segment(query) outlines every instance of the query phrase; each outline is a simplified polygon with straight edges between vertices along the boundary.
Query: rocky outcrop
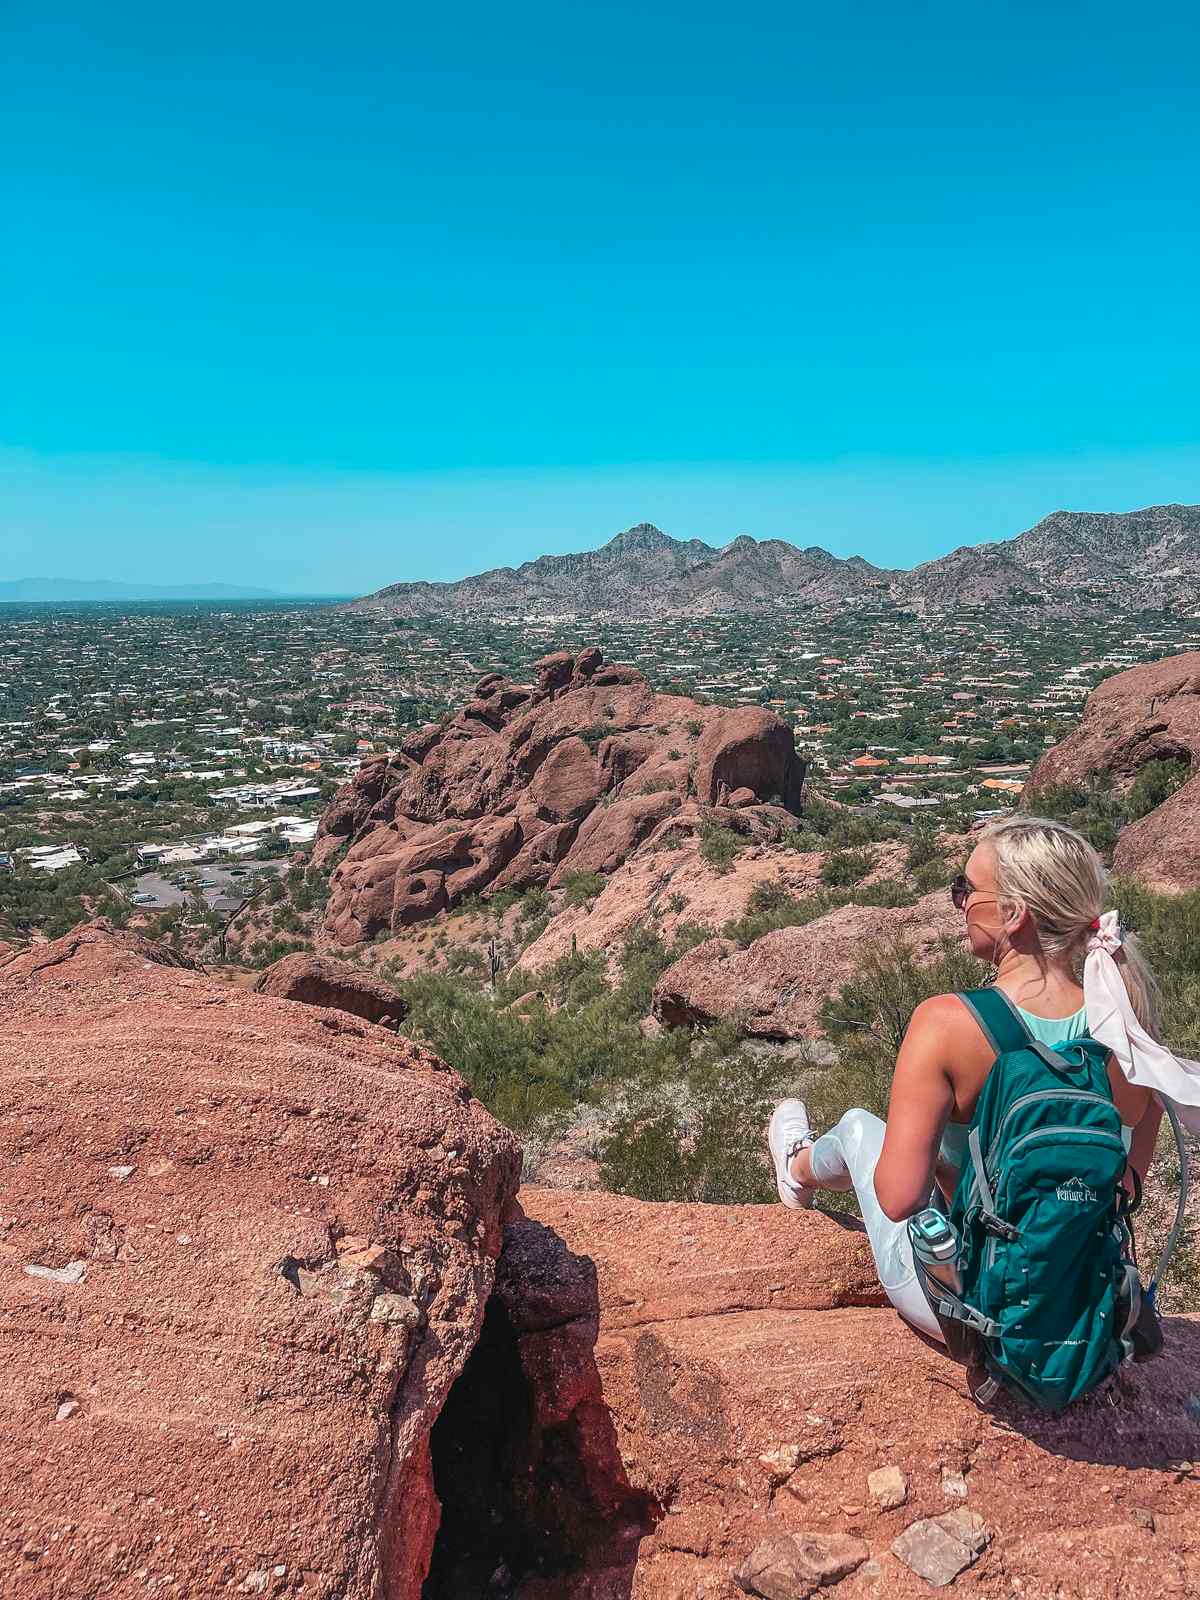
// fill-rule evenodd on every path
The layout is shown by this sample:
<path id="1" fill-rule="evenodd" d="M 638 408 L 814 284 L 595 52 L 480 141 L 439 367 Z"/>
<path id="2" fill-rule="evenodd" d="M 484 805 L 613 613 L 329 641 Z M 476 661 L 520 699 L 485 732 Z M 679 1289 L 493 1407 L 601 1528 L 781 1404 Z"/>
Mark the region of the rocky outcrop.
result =
<path id="1" fill-rule="evenodd" d="M 525 1189 L 523 1209 L 596 1265 L 599 1306 L 596 1365 L 628 1485 L 652 1507 L 653 1530 L 623 1557 L 606 1550 L 579 1577 L 527 1578 L 519 1600 L 734 1600 L 756 1575 L 793 1576 L 793 1588 L 753 1587 L 761 1596 L 837 1595 L 915 1600 L 959 1572 L 958 1590 L 996 1600 L 1079 1600 L 1184 1598 L 1200 1587 L 1200 1531 L 1195 1520 L 1200 1426 L 1194 1399 L 1200 1320 L 1169 1318 L 1163 1358 L 1122 1372 L 1104 1391 L 1058 1418 L 1045 1418 L 1003 1401 L 982 1411 L 966 1395 L 963 1372 L 881 1306 L 864 1238 L 830 1217 L 775 1208 L 647 1204 L 617 1197 Z"/>
<path id="2" fill-rule="evenodd" d="M 407 1012 L 407 1007 L 395 990 L 352 965 L 303 952 L 284 957 L 264 970 L 252 986 L 256 992 L 309 1005 L 338 1010 L 393 1029 L 397 1029 Z"/>
<path id="3" fill-rule="evenodd" d="M 942 940 L 962 940 L 962 915 L 954 910 L 945 890 L 937 890 L 905 908 L 844 906 L 804 925 L 773 930 L 744 947 L 719 936 L 700 943 L 667 968 L 654 986 L 653 1012 L 667 1025 L 708 1024 L 722 1018 L 736 1018 L 747 1033 L 765 1038 L 800 1039 L 818 1034 L 821 1003 L 856 972 L 868 944 L 906 942 L 920 961 L 930 958 Z"/>
<path id="4" fill-rule="evenodd" d="M 821 853 L 787 851 L 749 842 L 724 870 L 718 871 L 701 856 L 700 818 L 679 812 L 610 875 L 595 900 L 558 911 L 539 938 L 523 952 L 517 964 L 523 970 L 535 973 L 576 949 L 580 952 L 604 951 L 616 958 L 626 938 L 638 927 L 650 924 L 668 945 L 684 928 L 709 927 L 715 935 L 728 920 L 746 915 L 751 895 L 761 885 L 771 885 L 800 896 L 820 889 Z"/>
<path id="5" fill-rule="evenodd" d="M 1031 774 L 1022 797 L 1022 806 L 1036 812 L 1038 792 L 1055 785 L 1083 786 L 1094 774 L 1111 776 L 1119 792 L 1127 791 L 1140 769 L 1153 760 L 1177 762 L 1189 775 L 1181 786 L 1150 813 L 1121 830 L 1112 865 L 1160 890 L 1186 890 L 1200 885 L 1200 652 L 1192 651 L 1128 670 L 1105 680 L 1089 695 L 1079 727 L 1040 759 Z"/>
<path id="6" fill-rule="evenodd" d="M 0 1477 L 0 1588 L 32 1596 L 278 1594 L 417 1600 L 439 1519 L 428 1444 L 432 1426 L 477 1339 L 520 1169 L 517 1145 L 431 1052 L 350 1016 L 239 990 L 171 963 L 158 947 L 92 927 L 17 955 L 0 971 L 0 1165 L 6 1173 L 0 1219 Z"/>
<path id="7" fill-rule="evenodd" d="M 1158 1600 L 1200 1588 L 1196 1319 L 1167 1318 L 1165 1353 L 1056 1420 L 968 1401 L 961 1372 L 885 1308 L 864 1237 L 846 1220 L 774 1207 L 649 1204 L 611 1195 L 516 1191 L 516 1144 L 430 1052 L 355 1017 L 229 987 L 178 963 L 147 942 L 91 927 L 17 953 L 0 971 L 0 1159 L 6 1178 L 0 1229 L 0 1589 L 30 1596 L 297 1595 L 322 1600 L 737 1600 L 739 1582 L 764 1597 L 838 1591 L 912 1600 L 948 1578 L 990 1600 Z"/>
<path id="8" fill-rule="evenodd" d="M 537 663 L 535 683 L 523 687 L 491 673 L 476 684 L 474 696 L 455 717 L 407 736 L 395 758 L 370 762 L 335 797 L 321 822 L 316 852 L 322 860 L 345 849 L 333 873 L 325 929 L 332 942 L 346 946 L 433 916 L 473 894 L 563 881 L 574 872 L 610 872 L 669 819 L 712 805 L 714 821 L 729 818 L 746 835 L 777 837 L 799 806 L 804 769 L 787 724 L 759 707 L 728 710 L 654 692 L 636 668 L 607 665 L 595 648 L 578 653 L 556 652 Z M 724 805 L 733 792 L 739 797 L 736 811 Z"/>

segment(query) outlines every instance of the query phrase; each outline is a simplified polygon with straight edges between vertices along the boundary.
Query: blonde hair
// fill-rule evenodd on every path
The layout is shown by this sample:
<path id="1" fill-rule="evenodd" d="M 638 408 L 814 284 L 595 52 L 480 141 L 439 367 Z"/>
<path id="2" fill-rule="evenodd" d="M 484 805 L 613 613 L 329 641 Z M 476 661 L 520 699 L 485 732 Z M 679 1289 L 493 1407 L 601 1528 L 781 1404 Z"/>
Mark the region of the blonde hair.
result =
<path id="1" fill-rule="evenodd" d="M 981 838 L 991 844 L 996 857 L 999 904 L 1005 915 L 1025 907 L 1036 925 L 1042 950 L 1048 958 L 1069 958 L 1078 970 L 1082 965 L 1088 937 L 1104 908 L 1108 874 L 1098 854 L 1085 837 L 1064 824 L 1049 819 L 1017 815 L 999 820 L 984 828 Z M 1161 1036 L 1161 996 L 1155 976 L 1134 934 L 1125 930 L 1117 959 L 1133 1011 L 1144 1029 L 1157 1041 Z"/>

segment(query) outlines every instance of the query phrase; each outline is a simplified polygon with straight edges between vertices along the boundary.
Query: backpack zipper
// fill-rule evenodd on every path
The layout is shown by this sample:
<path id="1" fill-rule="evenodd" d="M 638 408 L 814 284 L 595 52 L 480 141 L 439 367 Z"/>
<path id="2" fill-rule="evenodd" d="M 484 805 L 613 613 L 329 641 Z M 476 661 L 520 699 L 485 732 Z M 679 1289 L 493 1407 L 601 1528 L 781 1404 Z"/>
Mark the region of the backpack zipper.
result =
<path id="1" fill-rule="evenodd" d="M 1090 1091 L 1058 1090 L 1046 1090 L 1022 1096 L 1009 1107 L 994 1139 L 984 1163 L 984 1172 L 994 1193 L 998 1186 L 998 1173 L 993 1172 L 993 1163 L 1006 1122 L 1020 1107 L 1039 1100 L 1066 1098 L 1074 1100 L 1089 1100 L 1113 1106 L 1115 1112 L 1115 1105 L 1110 1098 Z M 1108 1133 L 1100 1129 L 1079 1128 L 1072 1125 L 1053 1125 L 1032 1130 L 1019 1138 L 1010 1148 L 1010 1153 L 1027 1140 L 1040 1134 L 1061 1133 L 1086 1133 L 1109 1139 L 1118 1139 L 1124 1151 L 1124 1143 L 1120 1136 Z M 975 1204 L 979 1196 L 978 1174 L 974 1174 L 966 1211 Z"/>
<path id="2" fill-rule="evenodd" d="M 1010 1148 L 1010 1157 L 1022 1145 L 1038 1137 L 1054 1135 L 1084 1135 L 1118 1145 L 1124 1154 L 1124 1142 L 1119 1135 L 1114 1135 L 1098 1129 L 1079 1128 L 1073 1125 L 1054 1125 L 1032 1130 L 1015 1141 Z M 985 1270 L 994 1266 L 997 1246 L 1000 1241 L 994 1236 L 989 1238 L 985 1254 Z M 996 1173 L 992 1191 L 998 1191 L 1000 1174 Z M 1093 1097 L 1099 1099 L 1105 1099 L 1101 1096 Z"/>
<path id="3" fill-rule="evenodd" d="M 989 1172 L 996 1155 L 999 1144 L 1009 1120 L 1022 1107 L 1041 1100 L 1071 1099 L 1106 1104 L 1115 1106 L 1111 1096 L 1105 1096 L 1096 1092 L 1070 1089 L 1048 1089 L 1030 1093 L 1020 1097 L 1010 1105 L 1001 1121 L 987 1155 L 985 1167 Z"/>

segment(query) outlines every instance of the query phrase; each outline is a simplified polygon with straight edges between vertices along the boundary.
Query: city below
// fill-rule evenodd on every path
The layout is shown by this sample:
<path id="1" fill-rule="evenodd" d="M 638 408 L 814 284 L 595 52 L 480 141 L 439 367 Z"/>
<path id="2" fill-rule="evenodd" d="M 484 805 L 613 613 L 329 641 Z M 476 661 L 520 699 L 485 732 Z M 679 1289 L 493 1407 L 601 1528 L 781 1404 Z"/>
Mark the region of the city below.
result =
<path id="1" fill-rule="evenodd" d="M 721 705 L 763 705 L 791 723 L 812 791 L 864 808 L 952 827 L 1012 806 L 1037 755 L 1071 731 L 1091 687 L 1113 671 L 1200 645 L 1200 623 L 1174 613 L 1117 613 L 1080 620 L 1047 608 L 966 607 L 932 618 L 857 598 L 758 614 L 600 624 L 581 617 L 431 622 L 318 603 L 243 601 L 105 605 L 8 605 L 0 608 L 0 869 L 10 875 L 0 902 L 0 936 L 61 933 L 86 913 L 136 907 L 222 917 L 310 847 L 322 808 L 367 757 L 392 751 L 408 731 L 459 707 L 481 674 L 494 670 L 526 682 L 533 662 L 550 650 L 598 644 L 609 660 L 637 666 L 655 687 Z"/>

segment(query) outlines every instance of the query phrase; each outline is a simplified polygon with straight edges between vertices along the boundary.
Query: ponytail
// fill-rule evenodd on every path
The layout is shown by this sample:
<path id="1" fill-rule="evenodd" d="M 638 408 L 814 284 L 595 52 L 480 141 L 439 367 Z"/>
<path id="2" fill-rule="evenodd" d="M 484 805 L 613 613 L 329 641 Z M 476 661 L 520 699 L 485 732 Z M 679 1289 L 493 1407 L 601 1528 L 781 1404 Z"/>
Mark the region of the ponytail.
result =
<path id="1" fill-rule="evenodd" d="M 1036 925 L 1042 950 L 1049 957 L 1069 957 L 1075 967 L 1081 970 L 1091 937 L 1100 924 L 1107 886 L 1107 873 L 1097 852 L 1081 833 L 1052 819 L 1016 815 L 993 822 L 980 836 L 992 845 L 996 858 L 1000 908 L 1004 910 L 1027 909 Z M 1157 1041 L 1161 1039 L 1161 994 L 1153 971 L 1134 934 L 1122 931 L 1112 955 L 1118 963 L 1133 1013 L 1147 1034 Z"/>

